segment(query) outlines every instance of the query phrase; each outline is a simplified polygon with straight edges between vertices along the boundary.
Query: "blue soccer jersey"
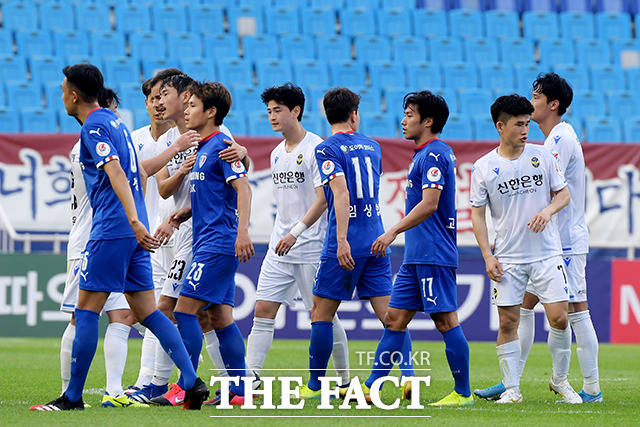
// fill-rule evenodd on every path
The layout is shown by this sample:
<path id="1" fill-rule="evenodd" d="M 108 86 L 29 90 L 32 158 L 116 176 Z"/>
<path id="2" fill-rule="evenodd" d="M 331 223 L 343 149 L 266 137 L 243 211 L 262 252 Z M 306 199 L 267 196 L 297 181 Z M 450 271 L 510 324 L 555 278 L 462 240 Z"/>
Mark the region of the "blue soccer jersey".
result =
<path id="1" fill-rule="evenodd" d="M 229 146 L 223 140 L 228 138 L 221 132 L 215 132 L 202 140 L 198 148 L 196 162 L 190 174 L 190 188 L 193 223 L 193 254 L 200 253 L 222 254 L 234 256 L 238 222 L 237 209 L 237 193 L 230 184 L 232 180 L 246 176 L 246 170 L 241 161 L 230 163 L 219 159 L 219 152 Z"/>
<path id="2" fill-rule="evenodd" d="M 115 239 L 136 236 L 131 228 L 123 206 L 113 190 L 109 178 L 102 168 L 109 161 L 118 159 L 128 181 L 133 195 L 139 220 L 148 228 L 148 222 L 143 193 L 138 170 L 138 158 L 127 128 L 120 118 L 112 110 L 101 108 L 93 111 L 89 114 L 81 129 L 81 138 L 80 161 L 87 191 L 93 212 L 92 227 L 89 240 L 98 240 Z"/>
<path id="3" fill-rule="evenodd" d="M 344 176 L 348 187 L 350 201 L 349 214 L 349 224 L 347 237 L 353 257 L 365 257 L 370 255 L 371 247 L 376 238 L 384 233 L 378 197 L 380 176 L 382 172 L 381 157 L 381 148 L 377 142 L 357 132 L 335 133 L 316 147 L 316 157 L 323 184 L 328 185 L 329 181 L 338 176 Z M 336 230 L 336 219 L 333 194 L 329 188 L 325 187 L 325 193 L 328 209 L 328 226 L 322 256 L 336 256 L 337 249 Z"/>
<path id="4" fill-rule="evenodd" d="M 432 215 L 423 222 L 405 232 L 405 245 L 404 264 L 427 264 L 452 267 L 458 267 L 458 254 L 456 240 L 455 173 L 456 159 L 451 148 L 445 143 L 438 139 L 433 139 L 416 148 L 407 178 L 405 211 L 407 215 L 422 199 L 422 190 L 428 188 L 434 188 L 441 191 L 437 209 Z"/>

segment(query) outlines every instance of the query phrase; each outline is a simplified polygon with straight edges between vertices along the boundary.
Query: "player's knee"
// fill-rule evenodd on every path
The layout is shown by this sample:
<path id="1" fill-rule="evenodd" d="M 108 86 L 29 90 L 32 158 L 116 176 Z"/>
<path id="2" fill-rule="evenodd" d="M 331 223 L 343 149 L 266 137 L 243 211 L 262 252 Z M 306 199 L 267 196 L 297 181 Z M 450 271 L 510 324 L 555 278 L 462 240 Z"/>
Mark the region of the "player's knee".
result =
<path id="1" fill-rule="evenodd" d="M 279 304 L 264 302 L 266 301 L 257 301 L 255 309 L 255 317 L 262 318 L 275 319 L 279 306 Z"/>
<path id="2" fill-rule="evenodd" d="M 566 329 L 568 325 L 568 315 L 566 312 L 562 312 L 553 315 L 548 318 L 549 323 L 552 328 L 562 330 Z"/>

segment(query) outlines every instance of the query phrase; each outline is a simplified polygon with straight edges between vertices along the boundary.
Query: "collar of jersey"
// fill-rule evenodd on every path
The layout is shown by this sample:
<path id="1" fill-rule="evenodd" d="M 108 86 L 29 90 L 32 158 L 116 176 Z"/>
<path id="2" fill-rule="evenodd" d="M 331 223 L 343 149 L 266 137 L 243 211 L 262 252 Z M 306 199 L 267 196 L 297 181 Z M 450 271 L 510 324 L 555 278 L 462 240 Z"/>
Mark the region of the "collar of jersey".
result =
<path id="1" fill-rule="evenodd" d="M 431 142 L 438 139 L 439 138 L 435 137 L 433 138 L 432 138 L 420 145 L 416 147 L 415 148 L 416 151 L 421 149 L 423 148 Z"/>
<path id="2" fill-rule="evenodd" d="M 103 107 L 99 107 L 89 112 L 86 119 L 84 120 L 86 121 L 92 113 L 98 110 L 103 109 Z"/>
<path id="3" fill-rule="evenodd" d="M 221 133 L 221 131 L 216 131 L 212 133 L 201 140 L 202 141 L 204 141 L 208 140 L 219 133 Z"/>
<path id="4" fill-rule="evenodd" d="M 348 131 L 339 131 L 334 133 L 333 135 L 340 134 L 350 134 L 356 132 L 355 130 L 352 130 Z"/>

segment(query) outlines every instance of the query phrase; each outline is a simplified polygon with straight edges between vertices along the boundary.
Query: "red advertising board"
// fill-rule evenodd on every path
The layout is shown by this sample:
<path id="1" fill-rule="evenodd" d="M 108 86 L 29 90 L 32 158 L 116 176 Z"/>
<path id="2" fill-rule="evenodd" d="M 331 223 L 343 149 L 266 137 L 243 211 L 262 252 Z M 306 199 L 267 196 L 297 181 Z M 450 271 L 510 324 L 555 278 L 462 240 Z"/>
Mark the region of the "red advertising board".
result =
<path id="1" fill-rule="evenodd" d="M 624 260 L 612 260 L 612 267 L 611 310 L 611 333 L 610 338 L 612 343 L 640 343 L 640 261 L 636 260 L 632 261 Z"/>

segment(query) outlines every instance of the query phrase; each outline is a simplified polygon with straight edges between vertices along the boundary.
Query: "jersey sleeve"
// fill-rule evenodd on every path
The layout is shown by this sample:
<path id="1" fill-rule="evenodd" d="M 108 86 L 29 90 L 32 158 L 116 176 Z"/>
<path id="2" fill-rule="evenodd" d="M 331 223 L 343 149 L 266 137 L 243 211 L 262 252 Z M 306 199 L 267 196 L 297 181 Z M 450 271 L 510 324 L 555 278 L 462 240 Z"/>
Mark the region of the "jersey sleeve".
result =
<path id="1" fill-rule="evenodd" d="M 555 160 L 553 155 L 547 150 L 543 150 L 543 155 L 545 158 L 545 162 L 547 165 L 547 170 L 549 177 L 549 183 L 551 191 L 558 191 L 565 187 L 567 184 L 564 174 L 559 163 Z"/>
<path id="2" fill-rule="evenodd" d="M 551 152 L 553 156 L 557 161 L 561 171 L 564 174 L 570 161 L 578 141 L 574 138 L 569 135 L 563 135 L 553 147 L 551 147 Z"/>
<path id="3" fill-rule="evenodd" d="M 322 180 L 322 178 L 319 171 L 318 165 L 312 151 L 311 155 L 311 159 L 309 161 L 309 168 L 312 176 L 312 180 L 314 187 L 315 188 L 320 187 L 323 185 Z"/>
<path id="4" fill-rule="evenodd" d="M 111 140 L 108 130 L 102 123 L 91 123 L 82 129 L 82 141 L 85 145 L 91 155 L 92 160 L 97 168 L 100 168 L 109 161 L 119 159 L 119 154 L 115 145 Z"/>
<path id="5" fill-rule="evenodd" d="M 444 153 L 437 154 L 431 151 L 425 154 L 420 161 L 421 173 L 422 189 L 433 188 L 440 190 L 444 190 L 445 183 L 446 169 L 448 165 L 446 165 L 446 158 L 443 159 Z"/>
<path id="6" fill-rule="evenodd" d="M 477 161 L 473 166 L 471 174 L 470 193 L 470 205 L 476 207 L 485 206 L 488 202 L 488 191 L 487 187 L 486 182 L 483 177 Z"/>
<path id="7" fill-rule="evenodd" d="M 227 162 L 220 159 L 216 159 L 219 163 L 226 181 L 228 183 L 236 179 L 247 176 L 247 172 L 244 164 L 240 161 L 236 161 L 232 163 Z"/>
<path id="8" fill-rule="evenodd" d="M 331 180 L 339 176 L 344 176 L 344 172 L 343 167 L 340 162 L 340 156 L 336 154 L 329 145 L 320 145 L 315 148 L 315 154 L 317 166 L 319 170 L 322 185 L 326 184 Z"/>

